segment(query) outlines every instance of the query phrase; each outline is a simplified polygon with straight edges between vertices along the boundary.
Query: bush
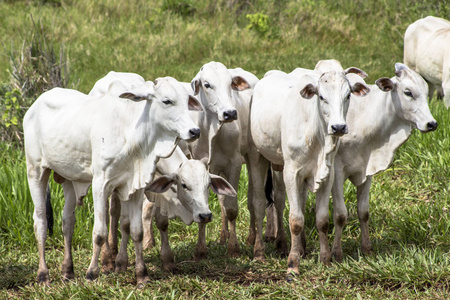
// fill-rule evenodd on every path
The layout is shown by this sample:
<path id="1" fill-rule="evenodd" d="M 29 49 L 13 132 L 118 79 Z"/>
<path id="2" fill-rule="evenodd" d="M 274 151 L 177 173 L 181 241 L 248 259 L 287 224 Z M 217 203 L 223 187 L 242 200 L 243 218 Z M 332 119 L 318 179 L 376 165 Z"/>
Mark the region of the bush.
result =
<path id="1" fill-rule="evenodd" d="M 48 42 L 44 28 L 40 22 L 36 23 L 32 20 L 32 27 L 31 36 L 25 39 L 20 49 L 15 49 L 13 44 L 8 54 L 10 58 L 10 83 L 3 85 L 0 91 L 0 113 L 2 120 L 0 137 L 0 141 L 22 145 L 22 120 L 26 111 L 36 98 L 42 93 L 55 87 L 69 87 L 70 80 L 69 71 L 69 61 L 68 56 L 61 45 L 59 55 L 53 44 Z M 77 84 L 72 84 L 72 88 Z"/>
<path id="2" fill-rule="evenodd" d="M 192 3 L 188 0 L 164 0 L 162 6 L 162 10 L 165 11 L 170 11 L 174 13 L 178 14 L 182 16 L 189 16 L 194 14 L 195 10 L 195 8 Z"/>
<path id="3" fill-rule="evenodd" d="M 269 16 L 261 13 L 258 13 L 254 14 L 247 14 L 246 16 L 249 22 L 248 26 L 247 24 L 247 29 L 256 31 L 258 33 L 262 36 L 266 36 L 268 33 L 270 28 L 269 25 Z"/>

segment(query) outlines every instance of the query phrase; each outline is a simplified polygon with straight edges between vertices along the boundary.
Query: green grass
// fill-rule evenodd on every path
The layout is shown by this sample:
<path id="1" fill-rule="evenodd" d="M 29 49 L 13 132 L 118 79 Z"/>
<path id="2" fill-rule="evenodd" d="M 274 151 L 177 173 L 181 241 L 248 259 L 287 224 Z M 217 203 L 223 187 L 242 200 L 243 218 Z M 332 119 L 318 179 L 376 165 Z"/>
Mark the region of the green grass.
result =
<path id="1" fill-rule="evenodd" d="M 449 195 L 450 185 L 450 111 L 445 109 L 441 101 L 433 100 L 429 106 L 439 125 L 437 131 L 427 134 L 415 132 L 396 154 L 392 167 L 374 178 L 371 191 L 370 212 L 370 231 L 375 254 L 369 257 L 362 256 L 359 249 L 360 234 L 356 208 L 355 188 L 346 183 L 345 192 L 349 216 L 343 235 L 344 262 L 327 267 L 318 262 L 319 243 L 314 217 L 314 195 L 309 198 L 306 218 L 308 255 L 300 264 L 301 273 L 291 284 L 284 281 L 287 260 L 278 256 L 272 243 L 266 246 L 266 262 L 252 261 L 253 249 L 245 244 L 249 220 L 246 204 L 247 174 L 242 172 L 238 198 L 240 209 L 237 228 L 242 255 L 236 259 L 226 258 L 226 249 L 218 244 L 220 225 L 220 207 L 215 196 L 209 200 L 215 218 L 207 228 L 208 259 L 197 263 L 193 260 L 197 229 L 195 225 L 188 227 L 176 220 L 170 222 L 170 237 L 178 270 L 172 274 L 161 270 L 158 248 L 145 252 L 145 259 L 152 281 L 142 290 L 135 289 L 133 245 L 129 245 L 131 265 L 125 274 L 103 274 L 92 284 L 83 279 L 91 257 L 93 211 L 92 196 L 88 195 L 82 207 L 77 207 L 74 240 L 75 281 L 62 283 L 59 270 L 63 257 L 63 240 L 61 230 L 63 195 L 60 185 L 51 182 L 55 220 L 55 233 L 47 242 L 46 256 L 52 281 L 51 287 L 42 287 L 36 284 L 38 256 L 32 221 L 33 207 L 27 184 L 24 151 L 5 144 L 0 144 L 0 299 L 87 299 L 134 299 L 138 298 L 175 299 L 246 299 L 250 298 L 275 299 L 448 299 L 450 291 L 450 199 Z M 183 81 L 190 81 L 204 63 L 213 60 L 219 61 L 230 67 L 242 67 L 260 77 L 271 68 L 289 71 L 297 67 L 312 68 L 318 60 L 333 58 L 340 60 L 344 67 L 357 66 L 369 73 L 368 83 L 382 76 L 393 76 L 394 63 L 402 60 L 402 35 L 408 24 L 426 15 L 450 16 L 450 5 L 443 1 L 402 0 L 370 1 L 262 1 L 224 0 L 213 2 L 198 0 L 146 1 L 142 0 L 52 1 L 29 0 L 25 1 L 0 1 L 0 39 L 4 51 L 0 57 L 0 83 L 9 83 L 9 50 L 19 49 L 32 32 L 31 15 L 43 25 L 47 41 L 68 51 L 72 79 L 79 79 L 79 89 L 87 93 L 97 80 L 111 70 L 136 72 L 148 79 L 169 75 Z M 268 30 L 263 34 L 247 28 L 249 24 L 246 15 L 259 13 L 268 16 Z M 288 232 L 288 210 L 285 210 L 285 227 Z M 331 222 L 329 233 L 332 241 L 334 229 Z"/>

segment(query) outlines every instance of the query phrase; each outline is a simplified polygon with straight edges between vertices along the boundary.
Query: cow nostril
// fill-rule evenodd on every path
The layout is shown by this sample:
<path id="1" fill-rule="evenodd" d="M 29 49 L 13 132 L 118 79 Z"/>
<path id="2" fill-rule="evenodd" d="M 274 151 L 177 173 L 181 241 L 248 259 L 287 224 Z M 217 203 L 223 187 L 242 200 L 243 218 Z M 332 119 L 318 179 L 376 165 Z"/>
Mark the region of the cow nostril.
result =
<path id="1" fill-rule="evenodd" d="M 427 123 L 427 127 L 428 131 L 432 131 L 436 130 L 438 125 L 436 121 L 431 122 Z"/>
<path id="2" fill-rule="evenodd" d="M 205 214 L 199 214 L 199 218 L 202 223 L 207 223 L 211 221 L 212 219 L 212 213 L 209 213 Z"/>
<path id="3" fill-rule="evenodd" d="M 226 121 L 230 121 L 237 120 L 237 111 L 235 110 L 228 110 L 230 111 L 225 111 L 223 114 L 223 116 Z"/>
<path id="4" fill-rule="evenodd" d="M 331 127 L 333 131 L 333 133 L 342 134 L 346 133 L 347 131 L 347 125 L 343 124 L 344 125 L 340 124 L 342 125 L 332 125 Z"/>
<path id="5" fill-rule="evenodd" d="M 191 138 L 199 138 L 200 134 L 200 129 L 198 128 L 194 128 L 189 130 L 189 134 Z"/>

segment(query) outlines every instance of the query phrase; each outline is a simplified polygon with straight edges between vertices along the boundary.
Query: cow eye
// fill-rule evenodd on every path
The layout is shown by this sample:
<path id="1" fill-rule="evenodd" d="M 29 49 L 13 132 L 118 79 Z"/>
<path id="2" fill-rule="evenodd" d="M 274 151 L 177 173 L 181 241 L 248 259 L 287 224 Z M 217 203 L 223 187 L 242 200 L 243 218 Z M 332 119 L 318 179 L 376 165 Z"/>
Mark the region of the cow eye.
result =
<path id="1" fill-rule="evenodd" d="M 186 184 L 182 183 L 182 187 L 183 189 L 187 189 L 187 188 Z"/>
<path id="2" fill-rule="evenodd" d="M 174 103 L 170 100 L 167 99 L 162 101 L 164 104 L 169 105 L 173 104 Z"/>
<path id="3" fill-rule="evenodd" d="M 412 95 L 411 91 L 407 90 L 405 90 L 404 93 L 406 96 L 411 97 L 412 97 Z"/>
<path id="4" fill-rule="evenodd" d="M 206 82 L 204 85 L 205 88 L 212 88 L 210 84 Z"/>
<path id="5" fill-rule="evenodd" d="M 322 95 L 319 95 L 319 99 L 323 101 L 324 99 Z"/>

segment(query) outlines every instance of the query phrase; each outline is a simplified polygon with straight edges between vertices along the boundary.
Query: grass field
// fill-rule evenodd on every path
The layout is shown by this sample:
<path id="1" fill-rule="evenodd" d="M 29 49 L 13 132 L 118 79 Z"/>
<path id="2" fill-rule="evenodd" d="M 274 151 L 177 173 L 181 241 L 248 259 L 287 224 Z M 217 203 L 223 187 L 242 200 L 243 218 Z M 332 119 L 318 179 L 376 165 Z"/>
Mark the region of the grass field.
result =
<path id="1" fill-rule="evenodd" d="M 307 206 L 306 222 L 308 255 L 300 264 L 301 273 L 291 284 L 285 281 L 286 259 L 278 256 L 273 245 L 266 244 L 266 262 L 252 261 L 253 249 L 245 244 L 250 217 L 246 205 L 247 175 L 242 171 L 238 197 L 240 210 L 236 227 L 243 255 L 236 259 L 227 259 L 225 247 L 219 245 L 220 209 L 217 199 L 212 196 L 209 203 L 215 217 L 207 230 L 208 259 L 198 262 L 194 260 L 197 226 L 187 227 L 177 220 L 170 222 L 170 238 L 176 261 L 177 271 L 169 274 L 161 269 L 158 248 L 145 253 L 145 260 L 152 281 L 142 289 L 135 288 L 133 260 L 134 245 L 129 245 L 131 264 L 125 274 L 103 274 L 91 284 L 84 279 L 92 251 L 92 196 L 87 197 L 84 206 L 77 208 L 73 243 L 74 253 L 75 281 L 62 282 L 59 269 L 63 258 L 63 240 L 61 230 L 63 194 L 59 185 L 51 183 L 55 221 L 55 235 L 47 240 L 46 256 L 52 282 L 50 287 L 39 286 L 36 282 L 38 256 L 32 221 L 33 206 L 27 184 L 24 151 L 8 143 L 0 143 L 0 299 L 126 299 L 147 298 L 170 299 L 324 299 L 450 299 L 450 151 L 450 112 L 435 98 L 429 105 L 439 125 L 435 132 L 427 134 L 415 132 L 397 153 L 392 167 L 374 178 L 371 193 L 371 236 L 375 254 L 367 258 L 359 252 L 359 223 L 357 218 L 355 189 L 349 184 L 344 190 L 350 217 L 343 233 L 344 261 L 327 268 L 318 262 L 319 245 L 314 216 L 314 197 L 310 196 Z M 339 59 L 344 67 L 357 66 L 369 73 L 368 83 L 373 83 L 378 77 L 394 75 L 394 63 L 402 60 L 403 44 L 402 35 L 408 24 L 427 15 L 450 18 L 450 5 L 443 1 L 396 0 L 374 1 L 355 0 L 351 1 L 266 1 L 220 0 L 213 3 L 202 0 L 182 0 L 18 1 L 0 1 L 0 39 L 3 49 L 0 59 L 0 83 L 9 84 L 11 80 L 8 71 L 11 51 L 17 51 L 33 32 L 31 17 L 42 26 L 48 40 L 58 51 L 61 46 L 69 56 L 72 84 L 85 93 L 89 91 L 95 81 L 111 70 L 136 72 L 148 79 L 169 75 L 183 81 L 190 81 L 204 63 L 213 60 L 222 62 L 229 67 L 242 67 L 260 77 L 271 68 L 289 71 L 297 67 L 312 68 L 319 59 Z M 269 16 L 266 21 L 251 23 L 247 15 L 259 13 Z M 288 214 L 285 210 L 285 227 L 288 233 Z M 0 105 L 5 106 L 4 95 L 0 95 Z M 333 226 L 331 222 L 329 237 L 333 239 Z"/>

